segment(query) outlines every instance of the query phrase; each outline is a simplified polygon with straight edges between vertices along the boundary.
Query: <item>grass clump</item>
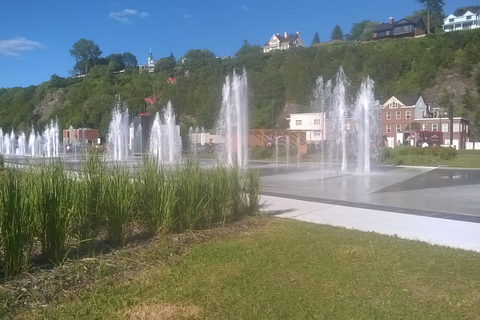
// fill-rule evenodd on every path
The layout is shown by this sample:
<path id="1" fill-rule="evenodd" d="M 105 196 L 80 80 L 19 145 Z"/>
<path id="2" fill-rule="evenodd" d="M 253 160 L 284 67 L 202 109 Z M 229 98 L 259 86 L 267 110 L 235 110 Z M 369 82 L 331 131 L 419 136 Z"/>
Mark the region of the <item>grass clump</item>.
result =
<path id="1" fill-rule="evenodd" d="M 386 164 L 395 165 L 420 165 L 433 166 L 437 165 L 443 161 L 456 157 L 457 153 L 456 149 L 443 147 L 434 147 L 422 148 L 410 146 L 400 146 L 393 149 L 387 148 L 384 151 L 384 160 Z"/>
<path id="2" fill-rule="evenodd" d="M 13 276 L 29 268 L 32 263 L 32 251 L 42 264 L 60 264 L 68 257 L 73 258 L 73 253 L 77 251 L 77 256 L 93 255 L 99 247 L 124 247 L 136 235 L 152 237 L 162 233 L 181 233 L 191 229 L 204 229 L 258 212 L 259 186 L 258 175 L 243 171 L 235 167 L 217 167 L 206 170 L 192 162 L 166 168 L 146 158 L 142 166 L 132 171 L 121 165 L 107 166 L 94 154 L 87 154 L 82 164 L 82 170 L 76 174 L 68 173 L 60 161 L 53 161 L 27 171 L 7 170 L 0 174 L 0 268 L 5 276 Z"/>

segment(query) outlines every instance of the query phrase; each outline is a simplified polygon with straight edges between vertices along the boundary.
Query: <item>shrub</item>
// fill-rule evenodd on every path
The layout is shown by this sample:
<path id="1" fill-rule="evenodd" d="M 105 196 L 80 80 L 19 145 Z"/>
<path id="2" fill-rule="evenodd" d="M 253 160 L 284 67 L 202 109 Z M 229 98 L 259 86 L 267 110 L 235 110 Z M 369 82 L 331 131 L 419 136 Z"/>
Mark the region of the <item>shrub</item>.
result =
<path id="1" fill-rule="evenodd" d="M 251 157 L 251 159 L 256 160 L 260 160 L 269 158 L 273 157 L 274 153 L 272 149 L 268 147 L 254 147 L 250 149 Z"/>

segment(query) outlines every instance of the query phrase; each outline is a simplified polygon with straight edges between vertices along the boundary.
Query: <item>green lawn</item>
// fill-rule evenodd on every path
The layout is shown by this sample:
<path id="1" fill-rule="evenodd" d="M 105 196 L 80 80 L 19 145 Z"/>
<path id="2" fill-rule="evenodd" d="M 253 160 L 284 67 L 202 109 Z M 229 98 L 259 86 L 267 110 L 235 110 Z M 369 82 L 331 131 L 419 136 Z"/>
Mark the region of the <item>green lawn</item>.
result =
<path id="1" fill-rule="evenodd" d="M 480 168 L 480 150 L 460 150 L 458 151 L 457 152 L 457 156 L 449 160 L 446 160 L 442 161 L 442 164 L 451 167 L 477 168 Z"/>
<path id="2" fill-rule="evenodd" d="M 471 319 L 480 316 L 480 254 L 386 236 L 306 223 L 270 218 L 263 226 L 241 231 L 219 239 L 196 244 L 172 262 L 164 264 L 165 248 L 161 245 L 151 246 L 148 253 L 138 255 L 134 269 L 120 277 L 105 271 L 105 279 L 91 289 L 39 308 L 22 312 L 18 318 L 73 319 L 122 319 L 147 317 L 148 313 L 170 319 L 194 318 L 217 319 L 412 319 Z M 160 259 L 158 265 L 143 264 L 143 259 Z"/>

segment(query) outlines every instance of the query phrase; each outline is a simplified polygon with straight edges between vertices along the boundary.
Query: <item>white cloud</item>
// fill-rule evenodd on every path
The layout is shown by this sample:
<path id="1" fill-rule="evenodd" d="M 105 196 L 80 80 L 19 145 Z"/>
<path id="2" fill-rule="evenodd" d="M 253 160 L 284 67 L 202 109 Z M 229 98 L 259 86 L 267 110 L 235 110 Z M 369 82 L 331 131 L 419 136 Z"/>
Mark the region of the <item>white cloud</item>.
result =
<path id="1" fill-rule="evenodd" d="M 136 16 L 142 18 L 148 17 L 149 15 L 148 13 L 144 12 L 139 12 L 138 10 L 130 9 L 124 9 L 124 10 L 116 12 L 110 12 L 109 17 L 122 23 L 126 24 L 131 23 L 130 18 L 132 16 Z"/>
<path id="2" fill-rule="evenodd" d="M 13 39 L 0 40 L 0 54 L 8 56 L 20 56 L 20 51 L 34 50 L 45 46 L 39 42 L 29 40 L 25 38 L 21 37 L 17 37 Z"/>
<path id="3" fill-rule="evenodd" d="M 250 10 L 250 7 L 246 6 L 247 5 L 242 5 L 241 8 L 241 10 L 245 12 Z"/>
<path id="4" fill-rule="evenodd" d="M 182 9 L 179 9 L 180 13 L 181 13 L 183 18 L 186 19 L 191 19 L 192 17 L 191 15 Z"/>

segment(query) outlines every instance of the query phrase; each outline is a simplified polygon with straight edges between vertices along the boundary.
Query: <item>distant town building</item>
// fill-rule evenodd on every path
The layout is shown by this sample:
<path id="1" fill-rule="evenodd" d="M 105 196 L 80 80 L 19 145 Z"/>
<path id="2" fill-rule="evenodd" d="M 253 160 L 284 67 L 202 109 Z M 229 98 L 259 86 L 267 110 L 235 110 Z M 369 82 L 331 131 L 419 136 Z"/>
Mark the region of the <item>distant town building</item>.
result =
<path id="1" fill-rule="evenodd" d="M 405 144 L 418 145 L 418 143 L 426 141 L 431 146 L 450 145 L 454 145 L 456 149 L 465 149 L 469 133 L 469 120 L 459 117 L 453 117 L 453 128 L 451 128 L 450 121 L 444 110 L 440 110 L 440 108 L 433 108 L 425 103 L 424 98 L 420 95 L 418 96 L 393 96 L 387 100 L 381 101 L 382 109 L 379 118 L 381 131 L 381 135 L 386 137 L 388 142 L 388 147 L 394 147 L 400 144 Z M 450 131 L 453 130 L 453 139 L 450 144 Z"/>
<path id="2" fill-rule="evenodd" d="M 279 33 L 273 35 L 269 41 L 263 46 L 263 53 L 269 52 L 273 50 L 286 50 L 295 47 L 306 47 L 300 37 L 299 31 L 294 34 L 288 35 L 286 31 L 282 37 Z"/>
<path id="3" fill-rule="evenodd" d="M 96 145 L 100 144 L 100 138 L 99 131 L 94 129 L 86 128 L 79 128 L 75 129 L 71 125 L 68 130 L 63 130 L 63 147 L 76 145 L 77 146 L 85 146 Z"/>
<path id="4" fill-rule="evenodd" d="M 152 54 L 151 47 L 150 49 L 149 56 L 147 60 L 147 64 L 145 65 L 139 65 L 139 71 L 140 73 L 145 72 L 152 73 L 154 72 L 155 64 L 156 61 L 154 59 Z"/>
<path id="5" fill-rule="evenodd" d="M 453 117 L 453 125 L 445 111 L 440 108 L 433 108 L 425 102 L 421 95 L 415 96 L 393 96 L 380 102 L 382 108 L 376 112 L 377 121 L 376 126 L 378 136 L 386 140 L 386 146 L 393 148 L 400 145 L 408 144 L 416 146 L 425 142 L 430 146 L 441 146 L 452 145 L 457 149 L 474 148 L 468 145 L 469 129 L 469 121 L 461 117 Z M 318 145 L 322 140 L 335 140 L 333 126 L 334 124 L 327 114 L 319 113 L 300 113 L 289 115 L 289 131 L 305 132 L 306 143 Z M 347 113 L 345 120 L 345 128 L 347 132 L 347 139 L 352 142 L 355 138 L 356 119 Z M 451 130 L 453 138 L 450 142 Z"/>
<path id="6" fill-rule="evenodd" d="M 465 12 L 462 16 L 456 16 L 452 14 L 448 15 L 444 20 L 443 30 L 446 32 L 461 30 L 464 30 L 480 28 L 480 9 L 478 12 L 474 13 L 470 11 Z"/>
<path id="7" fill-rule="evenodd" d="M 422 17 L 414 17 L 410 19 L 405 18 L 395 22 L 393 17 L 390 17 L 388 23 L 379 24 L 373 31 L 373 39 L 393 38 L 408 37 L 412 37 L 426 34 L 425 33 L 425 26 Z"/>

